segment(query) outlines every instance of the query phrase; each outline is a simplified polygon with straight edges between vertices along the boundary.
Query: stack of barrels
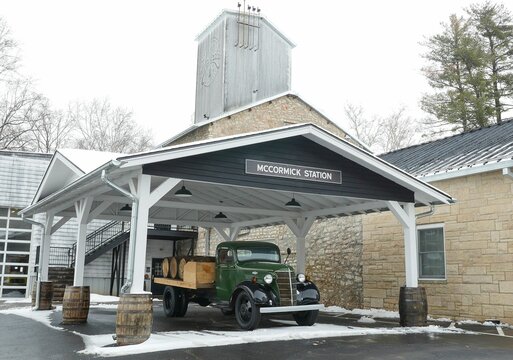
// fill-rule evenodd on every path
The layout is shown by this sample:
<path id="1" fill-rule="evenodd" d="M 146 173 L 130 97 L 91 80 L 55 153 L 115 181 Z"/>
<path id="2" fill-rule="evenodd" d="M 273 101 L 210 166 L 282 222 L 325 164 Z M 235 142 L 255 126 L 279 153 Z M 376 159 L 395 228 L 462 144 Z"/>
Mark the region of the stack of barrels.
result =
<path id="1" fill-rule="evenodd" d="M 175 256 L 169 257 L 163 259 L 162 265 L 163 277 L 168 278 L 174 279 L 183 280 L 184 276 L 184 270 L 186 263 L 191 261 L 198 262 L 215 262 L 215 257 L 203 256 Z"/>

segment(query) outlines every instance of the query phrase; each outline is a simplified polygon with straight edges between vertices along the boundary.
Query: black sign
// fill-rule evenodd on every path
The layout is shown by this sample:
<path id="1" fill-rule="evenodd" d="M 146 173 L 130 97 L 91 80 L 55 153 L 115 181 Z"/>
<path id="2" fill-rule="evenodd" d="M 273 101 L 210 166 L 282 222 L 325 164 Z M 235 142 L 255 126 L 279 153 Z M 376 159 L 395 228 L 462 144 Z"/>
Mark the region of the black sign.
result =
<path id="1" fill-rule="evenodd" d="M 250 174 L 277 177 L 319 182 L 341 184 L 342 182 L 342 176 L 341 171 L 337 170 L 310 167 L 288 164 L 261 161 L 257 160 L 246 159 L 246 164 L 245 173 Z"/>

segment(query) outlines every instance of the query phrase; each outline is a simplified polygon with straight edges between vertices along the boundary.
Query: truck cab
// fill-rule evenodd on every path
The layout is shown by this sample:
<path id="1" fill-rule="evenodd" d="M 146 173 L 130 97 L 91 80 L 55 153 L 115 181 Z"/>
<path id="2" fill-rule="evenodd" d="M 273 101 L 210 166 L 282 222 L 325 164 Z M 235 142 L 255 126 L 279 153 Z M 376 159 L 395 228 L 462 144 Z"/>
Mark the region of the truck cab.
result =
<path id="1" fill-rule="evenodd" d="M 215 304 L 226 314 L 235 313 L 236 319 L 241 328 L 250 330 L 257 327 L 262 313 L 270 313 L 291 312 L 298 325 L 313 325 L 316 320 L 319 307 L 320 295 L 317 287 L 302 274 L 296 274 L 291 266 L 282 262 L 279 247 L 271 242 L 253 241 L 235 241 L 220 243 L 216 249 L 216 274 L 215 278 L 216 296 Z"/>

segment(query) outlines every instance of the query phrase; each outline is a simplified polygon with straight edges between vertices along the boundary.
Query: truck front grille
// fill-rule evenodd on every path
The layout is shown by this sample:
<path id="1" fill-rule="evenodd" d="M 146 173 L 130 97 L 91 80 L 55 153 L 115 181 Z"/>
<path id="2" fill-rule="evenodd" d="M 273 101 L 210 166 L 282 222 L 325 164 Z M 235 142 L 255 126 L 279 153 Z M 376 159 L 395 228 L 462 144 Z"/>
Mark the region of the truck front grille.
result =
<path id="1" fill-rule="evenodd" d="M 296 305 L 297 298 L 296 285 L 295 272 L 290 270 L 288 271 L 282 271 L 276 272 L 277 276 L 277 283 L 279 292 L 280 302 L 280 306 L 292 306 Z"/>

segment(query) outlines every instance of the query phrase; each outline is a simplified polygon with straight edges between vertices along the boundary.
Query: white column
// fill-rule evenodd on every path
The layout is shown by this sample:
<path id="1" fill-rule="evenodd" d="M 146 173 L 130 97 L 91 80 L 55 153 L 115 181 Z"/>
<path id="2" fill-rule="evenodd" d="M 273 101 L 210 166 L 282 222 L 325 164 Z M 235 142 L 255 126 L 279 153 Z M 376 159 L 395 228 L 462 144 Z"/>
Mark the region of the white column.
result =
<path id="1" fill-rule="evenodd" d="M 144 279 L 146 264 L 147 234 L 147 230 L 150 204 L 150 196 L 151 176 L 140 174 L 138 177 L 138 186 L 137 193 L 138 203 L 135 239 L 134 254 L 133 253 L 134 259 L 133 280 L 130 293 L 144 293 Z"/>
<path id="2" fill-rule="evenodd" d="M 305 237 L 302 237 L 296 236 L 296 273 L 305 273 L 306 253 Z"/>
<path id="3" fill-rule="evenodd" d="M 86 242 L 88 218 L 91 207 L 94 198 L 89 197 L 80 200 L 75 203 L 75 211 L 76 209 L 78 227 L 77 232 L 77 238 L 75 259 L 74 280 L 74 286 L 83 286 L 84 273 L 85 263 L 85 258 Z"/>
<path id="4" fill-rule="evenodd" d="M 211 228 L 205 228 L 205 256 L 209 256 L 210 252 L 210 238 Z"/>
<path id="5" fill-rule="evenodd" d="M 418 251 L 416 227 L 416 222 L 414 204 L 409 203 L 404 206 L 404 210 L 407 216 L 408 222 L 408 226 L 403 227 L 405 247 L 405 260 L 406 282 L 406 287 L 418 287 Z"/>
<path id="6" fill-rule="evenodd" d="M 49 258 L 51 242 L 51 232 L 54 219 L 54 214 L 48 212 L 46 213 L 45 228 L 44 233 L 42 237 L 42 241 L 40 247 L 40 259 L 39 263 L 40 269 L 40 281 L 48 281 L 48 276 Z"/>
<path id="7" fill-rule="evenodd" d="M 405 251 L 405 264 L 406 286 L 409 287 L 418 287 L 418 251 L 416 227 L 416 221 L 414 203 L 407 203 L 401 207 L 397 202 L 393 201 L 387 203 L 388 207 L 402 224 L 403 228 Z"/>

